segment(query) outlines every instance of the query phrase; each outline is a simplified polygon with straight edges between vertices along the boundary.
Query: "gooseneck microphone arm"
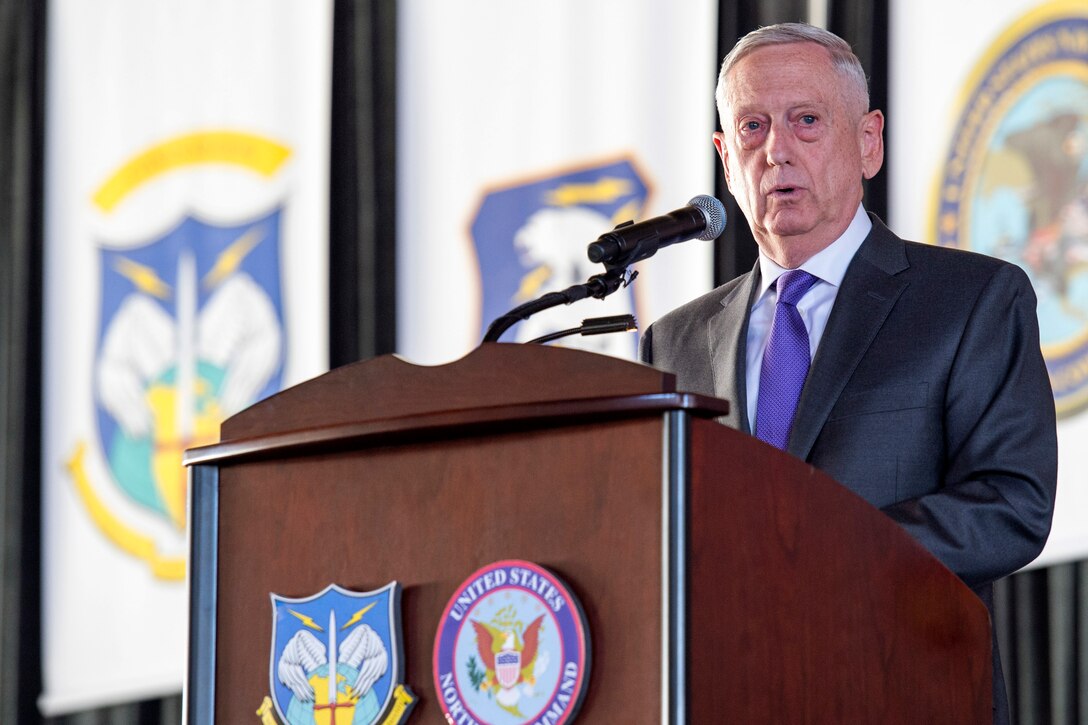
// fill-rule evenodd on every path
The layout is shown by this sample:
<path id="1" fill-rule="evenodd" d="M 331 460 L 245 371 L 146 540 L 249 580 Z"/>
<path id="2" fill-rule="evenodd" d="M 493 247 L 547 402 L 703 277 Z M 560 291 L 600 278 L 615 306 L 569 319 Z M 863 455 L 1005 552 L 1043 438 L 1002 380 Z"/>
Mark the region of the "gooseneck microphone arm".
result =
<path id="1" fill-rule="evenodd" d="M 603 299 L 616 291 L 621 287 L 626 286 L 637 276 L 637 272 L 629 273 L 625 267 L 613 267 L 605 272 L 591 277 L 586 282 L 573 285 L 562 291 L 546 293 L 540 297 L 516 307 L 493 321 L 486 332 L 482 342 L 496 342 L 507 329 L 541 311 L 564 304 L 569 304 L 588 297 Z"/>

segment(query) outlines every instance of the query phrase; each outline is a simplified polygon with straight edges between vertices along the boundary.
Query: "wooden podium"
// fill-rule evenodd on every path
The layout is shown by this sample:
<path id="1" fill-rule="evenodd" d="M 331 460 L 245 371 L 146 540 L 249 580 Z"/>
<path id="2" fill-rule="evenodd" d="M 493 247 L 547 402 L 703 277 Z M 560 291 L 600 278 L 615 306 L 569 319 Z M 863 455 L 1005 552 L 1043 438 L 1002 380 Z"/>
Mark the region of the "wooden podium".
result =
<path id="1" fill-rule="evenodd" d="M 578 718 L 586 723 L 842 723 L 991 722 L 990 633 L 986 608 L 962 583 L 881 513 L 809 465 L 713 421 L 728 410 L 724 401 L 675 391 L 673 377 L 642 365 L 560 348 L 487 343 L 459 362 L 424 368 L 388 356 L 340 368 L 259 403 L 223 423 L 220 444 L 190 450 L 191 598 L 189 666 L 185 697 L 187 723 L 258 723 L 255 712 L 269 689 L 271 618 L 269 595 L 307 596 L 333 583 L 364 592 L 397 580 L 402 586 L 404 680 L 419 698 L 408 722 L 443 722 L 442 703 L 433 683 L 432 660 L 436 631 L 447 601 L 467 576 L 488 563 L 515 558 L 546 566 L 565 581 L 583 605 L 593 650 L 589 684 Z"/>

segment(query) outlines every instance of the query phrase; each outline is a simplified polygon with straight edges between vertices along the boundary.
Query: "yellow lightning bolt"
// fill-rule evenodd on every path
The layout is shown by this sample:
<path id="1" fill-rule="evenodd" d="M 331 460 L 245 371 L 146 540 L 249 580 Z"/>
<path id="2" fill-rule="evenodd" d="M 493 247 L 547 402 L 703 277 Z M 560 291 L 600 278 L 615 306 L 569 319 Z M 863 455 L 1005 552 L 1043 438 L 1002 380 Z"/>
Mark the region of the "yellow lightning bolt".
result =
<path id="1" fill-rule="evenodd" d="M 119 273 L 131 281 L 136 288 L 146 293 L 162 299 L 169 299 L 171 287 L 160 278 L 152 268 L 122 257 L 114 263 L 114 269 Z"/>
<path id="2" fill-rule="evenodd" d="M 255 227 L 248 230 L 221 253 L 214 266 L 205 276 L 203 282 L 205 289 L 212 289 L 236 271 L 246 257 L 262 240 L 264 236 L 262 229 Z"/>
<path id="3" fill-rule="evenodd" d="M 288 608 L 287 611 L 298 619 L 306 626 L 319 631 L 323 631 L 325 630 L 310 617 L 294 611 Z"/>
<path id="4" fill-rule="evenodd" d="M 358 611 L 343 625 L 342 630 L 346 629 L 350 626 L 362 619 L 363 615 L 375 606 L 378 602 L 374 602 Z"/>
<path id="5" fill-rule="evenodd" d="M 590 203 L 606 203 L 611 202 L 631 192 L 632 185 L 630 181 L 624 179 L 611 177 L 603 177 L 595 182 L 586 184 L 565 184 L 547 193 L 544 200 L 550 205 L 562 207 Z"/>

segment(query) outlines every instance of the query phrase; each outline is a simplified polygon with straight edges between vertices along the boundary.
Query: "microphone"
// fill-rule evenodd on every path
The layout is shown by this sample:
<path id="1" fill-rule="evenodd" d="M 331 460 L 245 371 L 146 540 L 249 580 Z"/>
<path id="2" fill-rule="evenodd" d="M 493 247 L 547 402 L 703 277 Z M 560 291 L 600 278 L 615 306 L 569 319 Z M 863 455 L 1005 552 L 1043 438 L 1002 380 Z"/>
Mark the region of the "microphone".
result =
<path id="1" fill-rule="evenodd" d="M 637 223 L 629 221 L 619 225 L 615 229 L 600 236 L 598 240 L 587 247 L 587 254 L 590 262 L 626 266 L 651 256 L 661 248 L 691 239 L 712 240 L 720 235 L 726 224 L 726 213 L 720 201 L 712 196 L 700 195 L 690 200 L 687 206 L 664 215 Z"/>

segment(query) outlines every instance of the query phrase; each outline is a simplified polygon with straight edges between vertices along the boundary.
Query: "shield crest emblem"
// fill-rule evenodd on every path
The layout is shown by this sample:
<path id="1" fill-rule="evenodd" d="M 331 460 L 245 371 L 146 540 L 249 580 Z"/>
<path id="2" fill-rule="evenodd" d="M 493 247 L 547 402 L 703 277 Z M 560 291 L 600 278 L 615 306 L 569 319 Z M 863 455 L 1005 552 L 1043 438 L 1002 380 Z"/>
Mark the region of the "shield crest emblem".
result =
<path id="1" fill-rule="evenodd" d="M 216 441 L 222 419 L 281 388 L 284 352 L 279 253 L 281 209 L 276 209 L 266 215 L 237 225 L 219 226 L 189 216 L 165 234 L 142 245 L 100 249 L 101 289 L 100 329 L 95 364 L 95 409 L 99 442 L 114 480 L 129 498 L 182 531 L 185 527 L 186 478 L 180 459 L 185 448 Z"/>
<path id="2" fill-rule="evenodd" d="M 633 160 L 625 158 L 573 168 L 528 182 L 521 180 L 486 192 L 470 229 L 480 265 L 483 335 L 489 322 L 512 308 L 546 292 L 564 289 L 603 271 L 603 267 L 588 261 L 585 245 L 620 222 L 639 217 L 649 197 L 649 187 Z M 522 343 L 555 331 L 578 326 L 585 317 L 631 314 L 636 310 L 632 289 L 622 289 L 605 300 L 595 300 L 592 304 L 553 309 L 518 323 L 511 330 L 511 338 Z M 635 357 L 637 341 L 634 335 L 597 335 L 565 339 L 564 345 L 627 358 Z"/>
<path id="3" fill-rule="evenodd" d="M 521 668 L 521 653 L 515 650 L 504 650 L 497 654 L 495 658 L 496 666 L 496 674 L 499 684 L 504 688 L 508 689 L 512 687 L 518 682 Z"/>
<path id="4" fill-rule="evenodd" d="M 414 700 L 400 682 L 402 668 L 399 617 L 399 584 L 393 582 L 371 592 L 354 592 L 333 584 L 317 594 L 303 598 L 288 598 L 272 593 L 273 617 L 272 645 L 269 672 L 273 706 L 282 722 L 288 725 L 367 725 L 381 721 L 400 722 Z M 403 713 L 395 719 L 386 717 L 396 712 Z"/>

